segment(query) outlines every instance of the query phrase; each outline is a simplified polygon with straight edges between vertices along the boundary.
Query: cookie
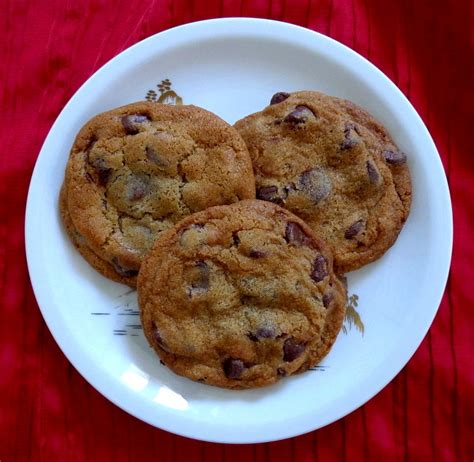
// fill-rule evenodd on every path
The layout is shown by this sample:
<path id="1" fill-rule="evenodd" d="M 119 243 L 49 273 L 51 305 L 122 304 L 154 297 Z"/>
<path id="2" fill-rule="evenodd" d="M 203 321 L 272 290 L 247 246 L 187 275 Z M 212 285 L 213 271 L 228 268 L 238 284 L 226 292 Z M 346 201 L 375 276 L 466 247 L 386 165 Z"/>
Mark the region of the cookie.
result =
<path id="1" fill-rule="evenodd" d="M 78 250 L 89 263 L 106 277 L 134 287 L 142 258 L 160 234 L 188 215 L 212 206 L 232 203 L 244 199 L 255 199 L 255 184 L 249 154 L 241 137 L 232 127 L 212 113 L 194 106 L 174 106 L 145 102 L 139 102 L 103 113 L 90 120 L 80 131 L 71 150 L 60 198 L 61 215 L 67 231 Z"/>
<path id="2" fill-rule="evenodd" d="M 354 270 L 381 257 L 394 243 L 409 213 L 411 201 L 411 184 L 406 155 L 397 148 L 386 129 L 367 112 L 349 101 L 325 95 L 317 92 L 304 91 L 290 94 L 281 92 L 274 95 L 268 107 L 237 122 L 235 126 L 246 142 L 252 159 L 257 186 L 257 198 L 279 204 L 304 219 L 317 235 L 328 243 L 333 253 L 336 270 L 341 273 Z"/>
<path id="3" fill-rule="evenodd" d="M 304 371 L 317 363 L 328 353 L 340 330 L 345 312 L 346 292 L 344 285 L 333 272 L 332 254 L 326 246 L 303 221 L 288 211 L 272 203 L 256 200 L 246 200 L 235 204 L 210 208 L 188 217 L 171 229 L 164 232 L 144 260 L 138 278 L 138 294 L 142 325 L 147 339 L 165 365 L 176 373 L 196 381 L 227 388 L 247 388 L 264 386 L 295 373 Z"/>

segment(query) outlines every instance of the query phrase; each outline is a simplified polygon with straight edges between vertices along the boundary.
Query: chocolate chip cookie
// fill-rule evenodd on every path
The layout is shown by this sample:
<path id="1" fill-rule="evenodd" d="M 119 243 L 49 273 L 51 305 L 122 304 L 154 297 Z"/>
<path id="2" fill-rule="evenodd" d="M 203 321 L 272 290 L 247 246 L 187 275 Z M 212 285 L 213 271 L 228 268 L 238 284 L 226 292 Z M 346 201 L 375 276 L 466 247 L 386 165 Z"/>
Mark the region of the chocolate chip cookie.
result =
<path id="1" fill-rule="evenodd" d="M 62 218 L 69 235 L 80 252 L 89 263 L 105 276 L 133 287 L 144 255 L 150 248 L 159 234 L 190 214 L 217 205 L 255 198 L 255 183 L 249 154 L 242 139 L 235 129 L 213 114 L 195 106 L 172 106 L 155 103 L 139 102 L 106 112 L 93 118 L 79 132 L 72 148 L 61 193 L 60 204 Z"/>
<path id="2" fill-rule="evenodd" d="M 251 155 L 257 184 L 257 198 L 276 203 L 288 209 L 306 221 L 319 237 L 325 240 L 333 251 L 335 268 L 339 272 L 354 270 L 380 257 L 395 241 L 408 215 L 411 202 L 411 184 L 406 155 L 397 148 L 386 129 L 364 110 L 349 101 L 325 95 L 317 92 L 304 91 L 290 94 L 281 92 L 274 95 L 268 107 L 237 122 L 235 126 L 244 139 Z"/>
<path id="3" fill-rule="evenodd" d="M 149 342 L 164 363 L 176 373 L 197 381 L 226 388 L 248 388 L 268 385 L 286 376 L 306 370 L 317 363 L 328 353 L 340 330 L 345 312 L 346 292 L 343 284 L 334 273 L 331 253 L 326 246 L 303 221 L 285 209 L 265 201 L 247 200 L 230 205 L 214 207 L 192 215 L 162 234 L 144 260 L 138 278 L 138 293 L 143 329 Z"/>

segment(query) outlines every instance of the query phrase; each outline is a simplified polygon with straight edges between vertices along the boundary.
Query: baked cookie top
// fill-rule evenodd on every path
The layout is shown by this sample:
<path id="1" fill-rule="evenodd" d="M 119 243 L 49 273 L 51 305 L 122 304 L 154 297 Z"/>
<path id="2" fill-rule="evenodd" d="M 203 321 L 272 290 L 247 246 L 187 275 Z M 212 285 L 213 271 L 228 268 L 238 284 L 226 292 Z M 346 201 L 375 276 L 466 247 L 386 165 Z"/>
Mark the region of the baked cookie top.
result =
<path id="1" fill-rule="evenodd" d="M 231 203 L 244 199 L 255 198 L 255 183 L 250 159 L 245 144 L 236 130 L 214 114 L 194 106 L 174 106 L 145 102 L 138 102 L 103 113 L 90 120 L 79 132 L 72 148 L 67 166 L 61 201 L 61 211 L 69 233 L 81 252 L 90 263 L 108 277 L 134 286 L 142 258 L 162 231 L 171 227 L 185 216 L 212 206 Z"/>
<path id="2" fill-rule="evenodd" d="M 138 293 L 143 329 L 149 342 L 164 363 L 176 373 L 201 382 L 228 388 L 247 388 L 268 385 L 287 375 L 303 371 L 316 364 L 328 353 L 340 330 L 345 312 L 346 294 L 345 286 L 334 273 L 331 253 L 326 246 L 303 221 L 288 211 L 268 202 L 247 200 L 231 205 L 214 207 L 190 216 L 171 229 L 162 234 L 144 260 L 138 278 Z"/>
<path id="3" fill-rule="evenodd" d="M 356 269 L 379 258 L 395 241 L 408 215 L 411 202 L 411 182 L 405 154 L 397 148 L 386 129 L 367 112 L 349 101 L 310 91 L 303 91 L 290 94 L 281 92 L 274 95 L 269 106 L 262 111 L 241 119 L 234 125 L 247 144 L 253 163 L 257 187 L 257 198 L 279 204 L 305 220 L 318 236 L 327 242 L 334 254 L 335 269 L 340 273 Z"/>

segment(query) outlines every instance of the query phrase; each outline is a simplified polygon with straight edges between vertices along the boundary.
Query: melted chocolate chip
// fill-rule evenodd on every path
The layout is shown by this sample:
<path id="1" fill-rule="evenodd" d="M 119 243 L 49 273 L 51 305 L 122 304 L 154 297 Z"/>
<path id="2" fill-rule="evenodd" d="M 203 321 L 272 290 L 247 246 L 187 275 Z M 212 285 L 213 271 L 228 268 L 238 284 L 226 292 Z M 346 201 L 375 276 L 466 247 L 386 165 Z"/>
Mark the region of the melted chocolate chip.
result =
<path id="1" fill-rule="evenodd" d="M 126 268 L 120 263 L 117 257 L 114 257 L 111 262 L 116 272 L 123 277 L 127 277 L 125 278 L 137 276 L 138 272 L 138 270 Z"/>
<path id="2" fill-rule="evenodd" d="M 369 160 L 366 163 L 367 172 L 370 183 L 375 184 L 379 183 L 380 175 L 377 168 L 373 162 Z"/>
<path id="3" fill-rule="evenodd" d="M 295 110 L 291 112 L 285 117 L 283 121 L 289 124 L 296 125 L 303 124 L 307 121 L 310 116 L 315 116 L 314 112 L 308 107 L 303 105 L 298 105 L 300 106 L 296 106 Z"/>
<path id="4" fill-rule="evenodd" d="M 276 332 L 274 327 L 270 326 L 259 327 L 255 332 L 252 332 L 246 335 L 251 339 L 249 340 L 251 340 L 255 342 L 261 339 L 265 338 L 269 338 L 271 339 L 276 338 Z"/>
<path id="5" fill-rule="evenodd" d="M 129 114 L 131 115 L 126 115 L 121 118 L 121 121 L 126 133 L 129 135 L 134 135 L 138 133 L 139 129 L 138 125 L 139 125 L 150 120 L 148 116 L 143 114 Z"/>
<path id="6" fill-rule="evenodd" d="M 290 339 L 285 340 L 283 347 L 283 360 L 287 362 L 291 362 L 300 356 L 304 352 L 305 348 L 304 344 L 296 342 L 293 338 L 288 338 Z"/>
<path id="7" fill-rule="evenodd" d="M 364 228 L 364 220 L 360 219 L 353 223 L 345 232 L 344 237 L 347 239 L 351 239 L 358 235 L 360 231 Z"/>
<path id="8" fill-rule="evenodd" d="M 316 204 L 328 197 L 331 191 L 331 183 L 327 175 L 320 169 L 311 169 L 302 173 L 300 177 L 300 187 L 299 189 L 306 193 L 310 197 L 312 201 Z"/>
<path id="9" fill-rule="evenodd" d="M 273 95 L 271 99 L 270 104 L 271 105 L 277 104 L 287 99 L 290 95 L 289 93 L 285 92 L 277 92 L 277 93 Z"/>
<path id="10" fill-rule="evenodd" d="M 255 334 L 256 337 L 259 338 L 274 338 L 275 334 L 275 332 L 274 328 L 270 327 L 260 327 L 262 328 L 258 328 Z"/>
<path id="11" fill-rule="evenodd" d="M 276 186 L 263 186 L 257 189 L 256 197 L 259 199 L 279 204 L 279 203 L 283 202 L 281 198 L 278 194 L 278 187 Z"/>
<path id="12" fill-rule="evenodd" d="M 288 222 L 285 229 L 285 240 L 290 243 L 297 245 L 306 245 L 310 242 L 310 238 L 306 234 L 298 223 L 292 222 Z"/>
<path id="13" fill-rule="evenodd" d="M 261 327 L 256 330 L 255 335 L 258 338 L 275 338 L 276 334 L 275 328 L 271 326 L 264 326 L 266 327 Z"/>
<path id="14" fill-rule="evenodd" d="M 312 267 L 311 277 L 315 282 L 319 282 L 321 281 L 328 275 L 327 264 L 326 258 L 322 255 L 318 255 L 315 259 L 313 263 L 313 269 Z"/>
<path id="15" fill-rule="evenodd" d="M 210 269 L 206 262 L 202 261 L 197 261 L 195 265 L 195 270 L 193 273 L 193 279 L 189 291 L 189 295 L 191 296 L 197 293 L 201 293 L 205 292 L 209 289 L 210 281 Z"/>
<path id="16" fill-rule="evenodd" d="M 344 139 L 341 145 L 341 150 L 346 150 L 351 148 L 355 146 L 358 142 L 358 138 L 354 136 L 353 131 L 357 133 L 359 133 L 358 129 L 356 128 L 354 124 L 350 123 L 346 123 L 345 125 L 344 132 Z"/>
<path id="17" fill-rule="evenodd" d="M 258 259 L 263 258 L 266 256 L 266 253 L 262 251 L 253 249 L 249 251 L 249 257 L 252 258 Z"/>
<path id="18" fill-rule="evenodd" d="M 281 377 L 285 377 L 287 374 L 285 370 L 286 369 L 281 368 L 277 368 L 277 375 Z"/>
<path id="19" fill-rule="evenodd" d="M 224 361 L 223 366 L 224 372 L 227 378 L 232 379 L 238 379 L 241 375 L 245 368 L 244 362 L 240 359 L 228 358 Z"/>
<path id="20" fill-rule="evenodd" d="M 400 151 L 396 151 L 386 150 L 382 152 L 382 155 L 387 163 L 391 165 L 401 165 L 407 162 L 407 155 Z"/>
<path id="21" fill-rule="evenodd" d="M 98 181 L 99 185 L 105 186 L 109 180 L 112 169 L 107 169 L 109 168 L 103 169 L 99 169 L 101 168 L 97 169 L 96 170 L 98 177 Z"/>
<path id="22" fill-rule="evenodd" d="M 146 157 L 152 162 L 156 165 L 160 167 L 169 167 L 170 163 L 167 159 L 162 156 L 154 149 L 148 146 L 145 149 Z"/>
<path id="23" fill-rule="evenodd" d="M 136 201 L 141 199 L 148 194 L 149 188 L 148 181 L 144 178 L 140 178 L 136 176 L 131 176 L 127 186 L 127 196 L 128 200 L 132 201 Z"/>

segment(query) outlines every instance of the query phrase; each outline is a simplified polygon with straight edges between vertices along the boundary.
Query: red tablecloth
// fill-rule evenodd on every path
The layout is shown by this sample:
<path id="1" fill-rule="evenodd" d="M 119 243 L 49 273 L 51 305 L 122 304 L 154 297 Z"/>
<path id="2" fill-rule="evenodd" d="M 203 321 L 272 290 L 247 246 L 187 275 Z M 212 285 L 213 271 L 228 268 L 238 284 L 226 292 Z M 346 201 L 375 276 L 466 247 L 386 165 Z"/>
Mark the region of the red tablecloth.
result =
<path id="1" fill-rule="evenodd" d="M 473 77 L 472 4 L 469 0 L 397 0 L 279 0 L 121 1 L 0 0 L 1 47 L 0 175 L 0 462 L 22 461 L 169 460 L 203 461 L 395 461 L 408 460 L 471 461 L 474 456 L 474 370 L 472 358 L 474 307 L 474 211 L 471 205 L 474 192 Z M 32 169 L 46 134 L 63 106 L 77 89 L 99 67 L 122 50 L 145 37 L 178 24 L 220 16 L 253 16 L 282 20 L 305 26 L 333 37 L 362 54 L 385 72 L 411 100 L 433 135 L 449 178 L 455 214 L 455 241 L 452 267 L 447 289 L 434 324 L 414 357 L 394 381 L 362 408 L 330 426 L 290 440 L 260 445 L 229 446 L 192 441 L 154 428 L 134 418 L 107 401 L 78 374 L 62 354 L 45 325 L 33 296 L 25 262 L 23 229 L 25 200 Z"/>

